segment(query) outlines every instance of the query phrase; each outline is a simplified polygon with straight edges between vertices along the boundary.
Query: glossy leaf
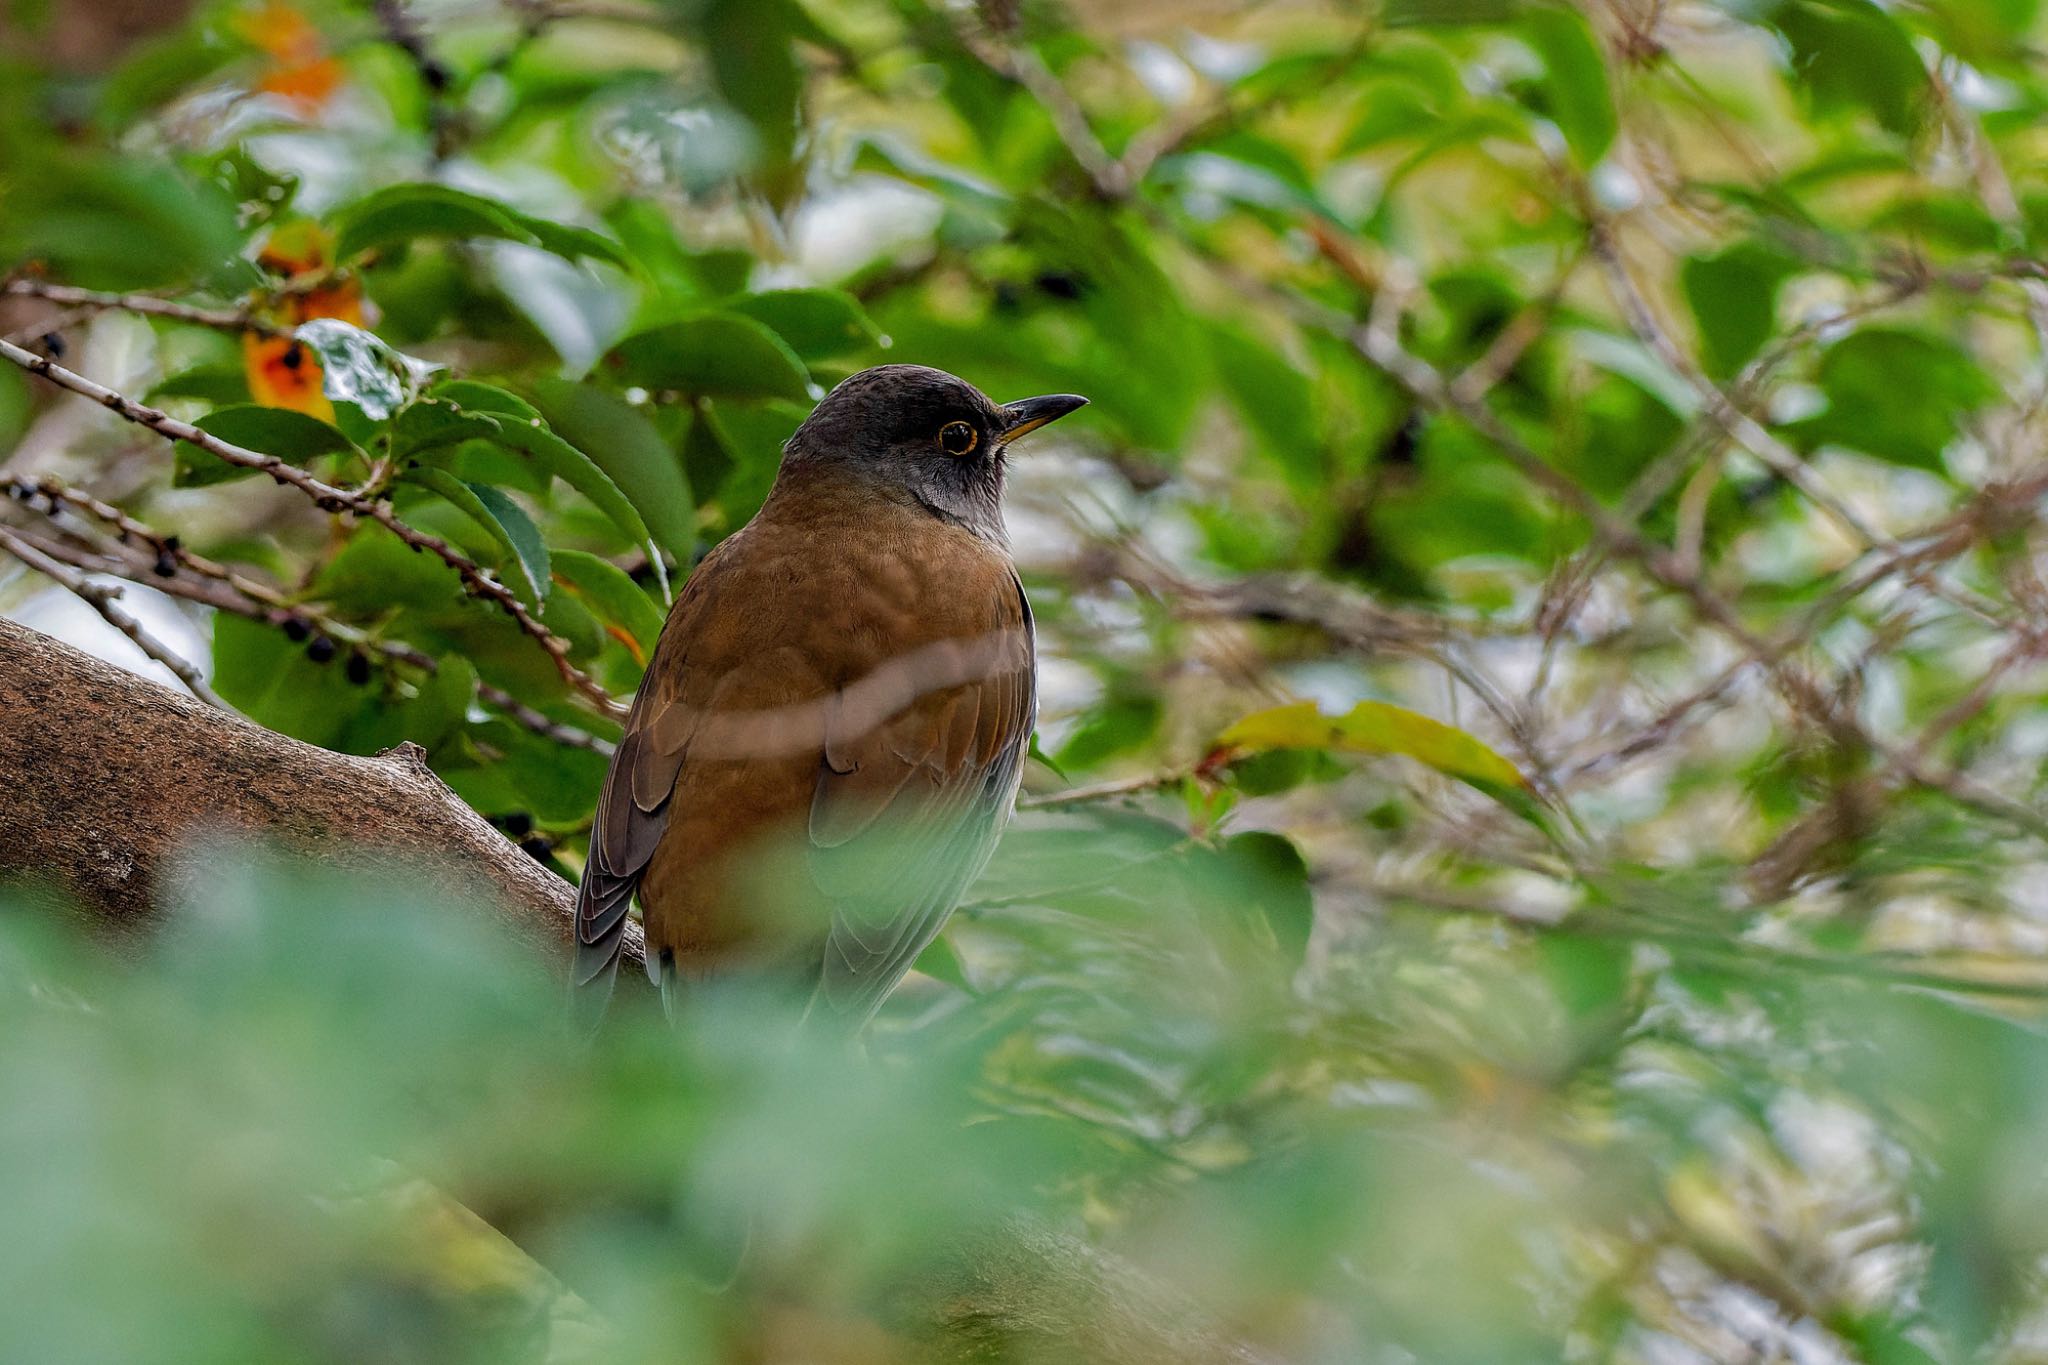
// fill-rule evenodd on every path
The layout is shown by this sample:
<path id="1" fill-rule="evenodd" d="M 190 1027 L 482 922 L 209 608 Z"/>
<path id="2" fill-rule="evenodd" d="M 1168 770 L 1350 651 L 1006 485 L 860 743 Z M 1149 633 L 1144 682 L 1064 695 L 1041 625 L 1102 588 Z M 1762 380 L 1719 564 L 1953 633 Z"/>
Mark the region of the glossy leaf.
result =
<path id="1" fill-rule="evenodd" d="M 320 318 L 301 324 L 293 335 L 317 355 L 322 369 L 324 393 L 330 401 L 354 403 L 371 421 L 383 421 L 416 396 L 441 366 L 404 354 L 365 329 L 334 318 Z"/>
<path id="2" fill-rule="evenodd" d="M 425 237 L 487 238 L 512 241 L 537 247 L 567 259 L 590 258 L 628 269 L 630 262 L 617 245 L 591 230 L 551 222 L 519 211 L 499 201 L 441 185 L 423 183 L 387 186 L 344 208 L 337 217 L 337 259 L 348 260 L 377 249 Z"/>
<path id="3" fill-rule="evenodd" d="M 543 469 L 590 499 L 633 544 L 649 545 L 649 532 L 637 509 L 605 471 L 585 453 L 552 431 L 535 407 L 510 392 L 473 381 L 453 381 L 436 387 L 435 397 L 467 413 L 491 415 L 498 427 L 487 439 L 527 455 Z"/>
<path id="4" fill-rule="evenodd" d="M 786 289 L 743 295 L 725 302 L 728 311 L 750 317 L 771 329 L 803 360 L 813 361 L 871 348 L 881 339 L 879 331 L 854 296 L 832 289 Z"/>
<path id="5" fill-rule="evenodd" d="M 344 433 L 325 421 L 291 409 L 244 404 L 213 409 L 194 425 L 230 443 L 301 466 L 322 455 L 355 451 L 355 446 Z M 182 444 L 177 447 L 177 484 L 186 487 L 204 486 L 246 477 L 258 471 L 223 461 L 201 450 Z"/>
<path id="6" fill-rule="evenodd" d="M 467 483 L 442 469 L 429 467 L 410 470 L 404 480 L 428 488 L 459 509 L 500 547 L 505 563 L 518 570 L 512 581 L 532 607 L 544 603 L 551 581 L 548 551 L 527 512 L 500 491 L 487 485 Z"/>
<path id="7" fill-rule="evenodd" d="M 809 372 L 790 345 L 761 322 L 737 314 L 711 312 L 643 331 L 621 341 L 603 361 L 600 369 L 617 383 L 706 397 L 803 399 L 810 396 Z"/>
<path id="8" fill-rule="evenodd" d="M 623 569 L 597 556 L 571 549 L 556 549 L 551 556 L 552 571 L 557 581 L 577 593 L 598 616 L 625 630 L 633 640 L 635 656 L 643 664 L 651 658 L 665 619 L 661 610 Z"/>
<path id="9" fill-rule="evenodd" d="M 586 454 L 618 485 L 641 515 L 661 549 L 678 563 L 692 562 L 696 545 L 695 502 L 678 454 L 640 411 L 615 395 L 592 387 L 543 379 L 532 390 L 551 427 Z"/>

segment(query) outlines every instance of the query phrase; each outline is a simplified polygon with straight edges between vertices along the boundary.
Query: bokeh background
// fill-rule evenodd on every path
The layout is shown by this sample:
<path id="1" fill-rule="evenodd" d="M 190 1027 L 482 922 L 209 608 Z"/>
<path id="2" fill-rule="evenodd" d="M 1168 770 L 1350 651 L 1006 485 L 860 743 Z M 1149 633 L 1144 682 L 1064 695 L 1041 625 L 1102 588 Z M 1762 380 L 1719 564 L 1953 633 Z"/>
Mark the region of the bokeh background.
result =
<path id="1" fill-rule="evenodd" d="M 367 754 L 412 739 L 465 801 L 573 879 L 608 747 L 675 584 L 765 496 L 782 439 L 838 377 L 884 360 L 939 364 L 1002 398 L 1071 389 L 1094 401 L 1013 459 L 1010 527 L 1040 625 L 1042 715 L 1023 811 L 984 881 L 872 1030 L 864 1057 L 784 1044 L 747 999 L 709 1000 L 675 1032 L 629 1009 L 594 1050 L 567 1031 L 554 971 L 405 880 L 319 878 L 251 849 L 211 849 L 161 944 L 117 960 L 62 915 L 0 917 L 0 1358 L 25 1361 L 1034 1360 L 1876 1362 L 2048 1361 L 2048 891 L 2041 499 L 2048 494 L 2048 27 L 2037 0 L 1398 0 L 1351 4 L 1144 0 L 216 0 L 190 5 L 11 0 L 0 23 L 0 335 L 113 389 L 390 504 L 485 567 L 524 620 L 390 535 L 0 365 L 0 610 L 324 747 Z M 184 682 L 66 584 L 110 587 Z M 752 1241 L 742 1285 L 712 1293 L 736 1239 Z"/>

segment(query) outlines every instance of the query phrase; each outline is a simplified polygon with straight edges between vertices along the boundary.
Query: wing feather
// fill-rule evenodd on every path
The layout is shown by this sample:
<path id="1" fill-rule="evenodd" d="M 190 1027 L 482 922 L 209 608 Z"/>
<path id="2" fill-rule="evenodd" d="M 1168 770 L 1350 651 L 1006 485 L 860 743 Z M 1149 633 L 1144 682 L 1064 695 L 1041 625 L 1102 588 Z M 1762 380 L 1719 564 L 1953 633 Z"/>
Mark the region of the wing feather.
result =
<path id="1" fill-rule="evenodd" d="M 587 861 L 578 896 L 576 953 L 571 982 L 599 1008 L 610 995 L 624 941 L 626 920 L 641 879 L 668 825 L 667 813 L 688 745 L 690 713 L 671 687 L 691 646 L 694 629 L 716 592 L 723 545 L 700 564 L 676 600 L 638 694 L 630 710 L 595 810 Z M 647 971 L 658 982 L 657 958 L 650 952 Z"/>
<path id="2" fill-rule="evenodd" d="M 911 706 L 864 734 L 831 733 L 811 807 L 812 874 L 835 906 L 813 1004 L 855 1029 L 864 1023 L 937 933 L 993 851 L 1015 796 L 1035 715 L 1032 626 L 1028 604 L 1012 578 L 1012 602 L 1002 625 L 967 651 L 980 653 L 974 677 L 921 695 Z M 842 724 L 859 708 L 847 707 L 832 714 Z"/>

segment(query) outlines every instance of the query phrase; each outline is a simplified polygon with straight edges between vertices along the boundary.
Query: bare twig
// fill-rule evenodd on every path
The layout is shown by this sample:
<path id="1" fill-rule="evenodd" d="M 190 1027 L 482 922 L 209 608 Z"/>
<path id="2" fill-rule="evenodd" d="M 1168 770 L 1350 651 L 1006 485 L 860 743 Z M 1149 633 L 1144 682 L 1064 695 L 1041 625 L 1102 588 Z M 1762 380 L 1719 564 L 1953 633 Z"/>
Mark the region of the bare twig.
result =
<path id="1" fill-rule="evenodd" d="M 478 683 L 478 696 L 486 704 L 502 712 L 510 719 L 529 731 L 560 744 L 608 756 L 614 752 L 615 746 L 609 741 L 552 720 L 543 713 L 521 702 L 509 693 L 491 684 Z"/>
<path id="2" fill-rule="evenodd" d="M 1724 432 L 1838 523 L 1864 548 L 1886 544 L 1884 538 L 1820 482 L 1802 457 L 1764 429 L 1742 406 L 1700 372 L 1685 354 L 1635 284 L 1605 224 L 1596 224 L 1589 234 L 1591 250 L 1609 280 L 1613 295 L 1633 333 L 1660 361 L 1698 395 L 1709 418 Z"/>
<path id="3" fill-rule="evenodd" d="M 989 31 L 973 11 L 955 8 L 949 10 L 957 36 L 970 54 L 995 73 L 1022 86 L 1041 104 L 1072 159 L 1087 175 L 1096 197 L 1113 202 L 1128 197 L 1133 183 L 1129 169 L 1106 151 L 1077 100 L 1035 52 L 1024 44 L 1010 42 Z"/>
<path id="4" fill-rule="evenodd" d="M 1766 640 L 1745 623 L 1733 606 L 1694 576 L 1683 571 L 1671 553 L 1625 525 L 1580 486 L 1534 453 L 1485 404 L 1460 400 L 1436 370 L 1401 346 L 1391 316 L 1379 318 L 1352 333 L 1355 346 L 1423 402 L 1456 412 L 1500 451 L 1530 480 L 1587 523 L 1593 535 L 1611 551 L 1639 565 L 1659 584 L 1686 597 L 1700 617 L 1763 667 L 1792 706 L 1830 734 L 1880 754 L 1916 783 L 2041 835 L 2048 835 L 2048 819 L 2032 808 L 1979 785 L 1963 775 L 1935 773 L 1897 745 L 1872 734 L 1826 696 L 1803 671 L 1788 662 L 1793 642 Z M 1894 566 L 1910 556 L 1906 550 L 1888 549 L 1885 562 Z"/>
<path id="5" fill-rule="evenodd" d="M 287 335 L 291 329 L 267 321 L 248 307 L 212 308 L 176 302 L 148 294 L 96 291 L 31 279 L 18 279 L 7 282 L 0 293 L 38 298 L 69 307 L 95 311 L 118 311 L 163 318 L 221 330 L 254 332 L 266 336 Z"/>
<path id="6" fill-rule="evenodd" d="M 92 582 L 89 578 L 46 554 L 10 528 L 0 524 L 0 547 L 30 568 L 62 586 L 93 608 L 105 622 L 133 642 L 142 652 L 174 674 L 196 698 L 212 706 L 227 710 L 227 704 L 215 694 L 198 668 L 154 636 L 118 604 L 122 589 Z"/>
<path id="7" fill-rule="evenodd" d="M 1021 797 L 1016 804 L 1021 809 L 1049 809 L 1143 795 L 1177 786 L 1194 772 L 1192 768 L 1175 768 L 1164 771 L 1069 788 L 1061 791 Z"/>
<path id="8" fill-rule="evenodd" d="M 384 665 L 429 674 L 438 672 L 439 660 L 405 642 L 387 639 L 335 618 L 315 604 L 291 599 L 273 586 L 231 570 L 184 547 L 176 537 L 163 535 L 115 507 L 47 476 L 0 483 L 0 487 L 33 510 L 39 501 L 53 514 L 58 506 L 75 508 L 114 528 L 119 538 L 114 546 L 86 550 L 64 542 L 29 537 L 41 553 L 85 572 L 120 577 L 233 614 L 288 630 L 297 627 L 354 649 Z M 478 697 L 522 727 L 558 743 L 609 755 L 614 748 L 608 741 L 556 721 L 492 685 L 479 684 Z"/>

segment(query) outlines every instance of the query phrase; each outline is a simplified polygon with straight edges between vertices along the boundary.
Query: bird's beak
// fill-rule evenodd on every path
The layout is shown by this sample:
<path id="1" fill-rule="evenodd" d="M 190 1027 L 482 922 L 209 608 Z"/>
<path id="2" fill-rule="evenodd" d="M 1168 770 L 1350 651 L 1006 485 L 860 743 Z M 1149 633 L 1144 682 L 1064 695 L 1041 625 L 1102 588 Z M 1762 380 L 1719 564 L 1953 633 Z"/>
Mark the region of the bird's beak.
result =
<path id="1" fill-rule="evenodd" d="M 1009 421 L 1000 434 L 1000 439 L 1006 443 L 1031 432 L 1086 405 L 1089 399 L 1073 394 L 1056 394 L 1025 399 L 1008 405 L 1003 410 Z"/>

